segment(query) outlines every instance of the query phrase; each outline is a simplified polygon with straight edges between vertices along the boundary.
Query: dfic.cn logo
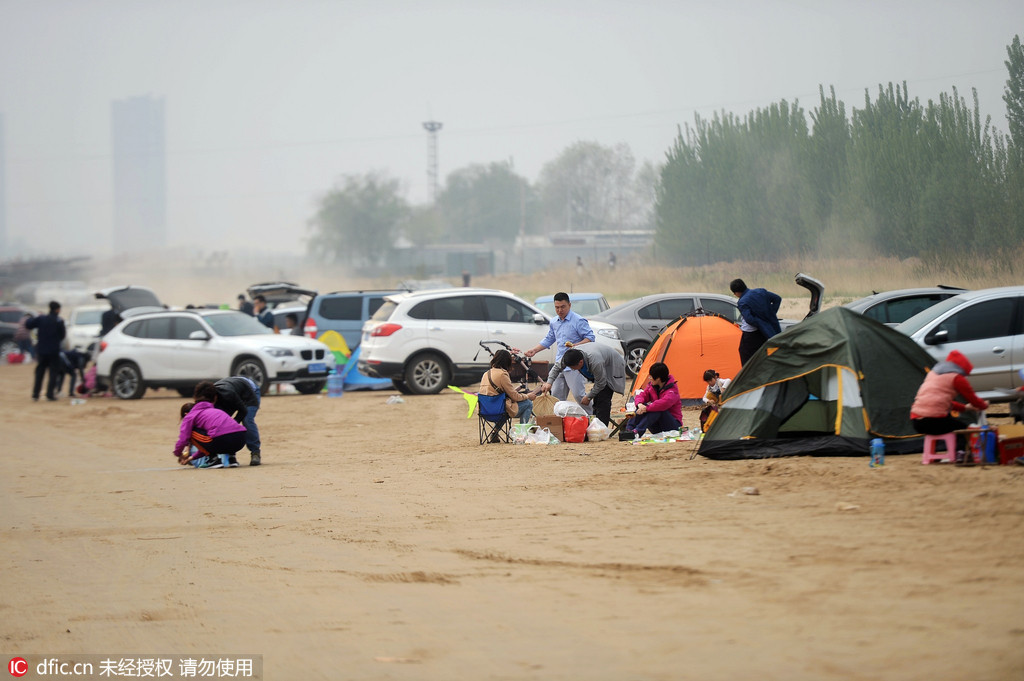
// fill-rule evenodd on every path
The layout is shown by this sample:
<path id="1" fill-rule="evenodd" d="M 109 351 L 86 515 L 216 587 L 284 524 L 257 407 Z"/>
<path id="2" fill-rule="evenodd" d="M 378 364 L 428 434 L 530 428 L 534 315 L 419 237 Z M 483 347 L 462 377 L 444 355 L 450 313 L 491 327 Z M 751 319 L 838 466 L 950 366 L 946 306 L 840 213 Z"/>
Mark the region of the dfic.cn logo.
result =
<path id="1" fill-rule="evenodd" d="M 26 660 L 19 657 L 17 657 L 10 660 L 8 667 L 10 674 L 16 677 L 24 676 L 28 670 L 28 664 Z"/>

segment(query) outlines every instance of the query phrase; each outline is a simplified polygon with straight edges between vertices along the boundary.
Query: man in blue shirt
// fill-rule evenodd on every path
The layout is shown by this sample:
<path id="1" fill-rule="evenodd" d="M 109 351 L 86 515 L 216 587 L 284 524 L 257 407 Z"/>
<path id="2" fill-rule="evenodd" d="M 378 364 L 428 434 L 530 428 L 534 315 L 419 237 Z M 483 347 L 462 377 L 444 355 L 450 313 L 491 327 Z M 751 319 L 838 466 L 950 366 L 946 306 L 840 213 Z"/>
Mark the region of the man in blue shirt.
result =
<path id="1" fill-rule="evenodd" d="M 595 341 L 595 335 L 588 321 L 571 310 L 571 304 L 567 293 L 559 292 L 554 295 L 555 318 L 551 319 L 547 336 L 536 346 L 524 352 L 527 357 L 532 357 L 537 353 L 555 344 L 555 362 L 562 358 L 567 349 Z M 566 367 L 557 377 L 551 385 L 551 392 L 558 400 L 565 400 L 571 390 L 578 403 L 586 396 L 584 376 L 577 370 Z M 584 405 L 589 414 L 592 408 Z"/>
<path id="2" fill-rule="evenodd" d="M 748 289 L 743 279 L 735 279 L 730 284 L 730 290 L 738 299 L 737 305 L 741 314 L 740 328 L 742 332 L 739 348 L 741 366 L 745 364 L 760 348 L 767 340 L 782 331 L 777 315 L 781 302 L 781 296 L 762 288 Z"/>

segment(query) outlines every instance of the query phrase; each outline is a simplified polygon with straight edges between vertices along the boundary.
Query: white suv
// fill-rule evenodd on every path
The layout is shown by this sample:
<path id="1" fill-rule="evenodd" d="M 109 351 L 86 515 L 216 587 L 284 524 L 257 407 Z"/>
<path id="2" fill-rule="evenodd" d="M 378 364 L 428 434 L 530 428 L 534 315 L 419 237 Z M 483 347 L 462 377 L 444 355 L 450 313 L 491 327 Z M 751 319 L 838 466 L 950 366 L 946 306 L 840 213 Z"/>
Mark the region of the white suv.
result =
<path id="1" fill-rule="evenodd" d="M 439 393 L 447 384 L 464 386 L 477 384 L 489 365 L 490 357 L 480 346 L 480 341 L 499 340 L 512 347 L 526 350 L 538 344 L 548 332 L 549 318 L 537 308 L 509 292 L 489 289 L 452 288 L 391 295 L 363 327 L 358 371 L 373 377 L 390 378 L 399 391 L 417 394 Z M 604 344 L 621 354 L 622 350 L 617 329 L 609 323 L 591 322 L 597 342 Z M 553 352 L 550 348 L 534 356 L 534 363 L 553 363 Z"/>
<path id="2" fill-rule="evenodd" d="M 97 362 L 97 375 L 120 399 L 139 399 L 149 387 L 165 387 L 177 389 L 183 396 L 191 396 L 195 383 L 237 375 L 245 376 L 256 382 L 264 394 L 271 382 L 293 382 L 301 393 L 318 393 L 325 386 L 327 374 L 335 367 L 335 356 L 322 342 L 298 336 L 275 334 L 250 315 L 230 310 L 195 309 L 187 310 L 149 312 L 131 316 L 102 338 Z"/>

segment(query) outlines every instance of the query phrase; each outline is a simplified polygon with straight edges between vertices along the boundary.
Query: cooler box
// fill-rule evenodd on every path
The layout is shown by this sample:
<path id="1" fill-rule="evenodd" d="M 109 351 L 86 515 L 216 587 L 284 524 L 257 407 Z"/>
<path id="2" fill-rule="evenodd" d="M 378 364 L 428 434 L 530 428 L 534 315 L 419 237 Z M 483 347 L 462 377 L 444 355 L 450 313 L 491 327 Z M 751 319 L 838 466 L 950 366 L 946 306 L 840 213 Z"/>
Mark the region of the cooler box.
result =
<path id="1" fill-rule="evenodd" d="M 12 352 L 7 354 L 7 360 L 9 364 L 18 364 L 23 363 L 25 359 L 25 355 L 22 353 Z"/>
<path id="2" fill-rule="evenodd" d="M 998 460 L 1001 465 L 1011 464 L 1016 457 L 1024 456 L 1024 425 L 1019 424 L 999 426 L 997 430 L 998 446 Z"/>

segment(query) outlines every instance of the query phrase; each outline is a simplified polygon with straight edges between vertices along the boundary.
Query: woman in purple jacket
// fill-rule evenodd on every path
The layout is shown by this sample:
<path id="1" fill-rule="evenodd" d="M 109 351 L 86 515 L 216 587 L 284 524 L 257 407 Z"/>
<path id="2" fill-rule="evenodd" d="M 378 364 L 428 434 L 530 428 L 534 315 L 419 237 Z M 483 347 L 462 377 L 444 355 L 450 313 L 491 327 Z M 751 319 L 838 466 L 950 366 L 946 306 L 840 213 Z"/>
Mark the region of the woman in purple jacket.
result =
<path id="1" fill-rule="evenodd" d="M 180 433 L 173 452 L 183 466 L 192 462 L 198 468 L 238 467 L 235 455 L 245 444 L 246 428 L 214 405 L 217 398 L 217 390 L 208 382 L 205 390 L 197 390 L 195 403 L 182 404 Z M 191 448 L 196 447 L 196 452 L 192 453 Z"/>

